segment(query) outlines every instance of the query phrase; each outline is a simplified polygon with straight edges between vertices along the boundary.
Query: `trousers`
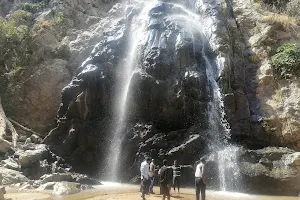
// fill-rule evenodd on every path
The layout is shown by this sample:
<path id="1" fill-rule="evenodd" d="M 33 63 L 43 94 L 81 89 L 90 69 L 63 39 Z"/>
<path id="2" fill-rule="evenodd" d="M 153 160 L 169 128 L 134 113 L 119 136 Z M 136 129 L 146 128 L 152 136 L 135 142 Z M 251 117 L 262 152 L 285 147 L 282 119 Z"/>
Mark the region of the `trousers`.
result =
<path id="1" fill-rule="evenodd" d="M 202 178 L 195 177 L 195 182 L 196 196 L 196 200 L 199 200 L 200 196 L 200 191 L 201 193 L 201 200 L 205 200 L 205 195 L 206 185 L 203 180 Z"/>

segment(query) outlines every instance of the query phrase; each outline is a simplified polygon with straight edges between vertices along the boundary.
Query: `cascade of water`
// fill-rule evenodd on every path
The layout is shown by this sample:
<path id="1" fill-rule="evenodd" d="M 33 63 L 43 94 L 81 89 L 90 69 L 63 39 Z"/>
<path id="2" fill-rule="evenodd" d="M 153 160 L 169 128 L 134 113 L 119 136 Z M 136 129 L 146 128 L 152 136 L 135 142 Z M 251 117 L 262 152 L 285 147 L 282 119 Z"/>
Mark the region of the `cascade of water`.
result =
<path id="1" fill-rule="evenodd" d="M 146 35 L 145 31 L 146 31 L 148 17 L 148 13 L 151 8 L 156 1 L 153 1 L 145 7 L 138 16 L 132 19 L 130 31 L 130 35 L 127 48 L 128 52 L 125 56 L 125 63 L 122 63 L 122 73 L 123 79 L 120 80 L 119 87 L 120 94 L 117 98 L 116 103 L 115 118 L 115 122 L 113 130 L 113 135 L 111 140 L 111 144 L 109 154 L 107 158 L 107 166 L 109 166 L 106 171 L 107 179 L 114 181 L 117 181 L 119 176 L 119 162 L 121 150 L 122 139 L 125 132 L 124 128 L 126 121 L 126 103 L 130 89 L 130 85 L 132 77 L 135 71 L 136 64 L 138 57 L 138 52 L 139 43 Z"/>
<path id="2" fill-rule="evenodd" d="M 239 167 L 237 161 L 237 157 L 239 152 L 242 148 L 232 145 L 228 145 L 228 138 L 230 138 L 230 126 L 226 119 L 224 107 L 224 103 L 222 94 L 221 89 L 218 84 L 216 80 L 218 80 L 224 68 L 225 58 L 219 55 L 212 63 L 205 53 L 209 50 L 206 45 L 204 45 L 202 54 L 206 64 L 207 76 L 211 93 L 211 100 L 208 105 L 208 111 L 210 114 L 208 115 L 209 121 L 209 130 L 212 141 L 210 147 L 216 155 L 215 160 L 218 164 L 219 176 L 220 190 L 225 191 L 238 189 L 240 185 L 241 181 L 241 177 Z M 204 33 L 206 37 L 210 36 L 213 37 L 214 23 L 215 20 L 213 16 L 207 18 L 206 27 L 204 29 Z M 208 9 L 211 5 L 205 5 L 208 3 L 200 0 L 202 9 Z M 214 38 L 208 38 L 212 40 Z M 210 41 L 211 44 L 213 41 Z"/>
<path id="3" fill-rule="evenodd" d="M 230 145 L 225 147 L 225 149 L 217 151 L 217 157 L 219 161 L 219 166 L 218 164 L 220 183 L 220 189 L 223 191 L 233 191 L 238 189 L 241 185 L 241 176 L 238 164 L 237 157 L 239 153 L 241 147 L 233 146 Z"/>
<path id="4" fill-rule="evenodd" d="M 240 172 L 238 170 L 232 171 L 236 166 L 238 148 L 230 146 L 226 148 L 226 138 L 230 137 L 230 130 L 229 125 L 225 118 L 224 105 L 221 90 L 216 80 L 219 78 L 224 66 L 225 58 L 218 56 L 213 62 L 206 54 L 211 51 L 206 41 L 212 42 L 212 38 L 207 38 L 213 36 L 214 24 L 215 18 L 200 15 L 195 11 L 188 8 L 191 7 L 196 7 L 196 4 L 202 1 L 191 0 L 187 1 L 183 1 L 182 5 L 169 2 L 167 3 L 176 11 L 164 17 L 164 20 L 176 21 L 176 25 L 182 26 L 184 31 L 179 34 L 189 34 L 193 43 L 193 47 L 195 58 L 197 49 L 199 47 L 198 40 L 202 37 L 202 54 L 205 66 L 208 83 L 207 89 L 210 93 L 211 100 L 208 104 L 208 109 L 209 133 L 211 141 L 209 142 L 210 150 L 217 152 L 218 158 L 220 181 L 220 186 L 221 190 L 227 190 L 229 185 L 232 189 L 233 182 L 229 181 L 227 174 L 230 173 L 238 177 Z M 120 94 L 117 101 L 115 121 L 111 146 L 107 161 L 109 168 L 107 172 L 110 180 L 117 180 L 119 167 L 118 162 L 120 157 L 122 138 L 124 134 L 124 128 L 126 121 L 126 103 L 130 89 L 130 83 L 136 67 L 138 58 L 138 51 L 141 40 L 147 36 L 146 32 L 147 28 L 146 24 L 149 19 L 149 12 L 158 1 L 139 1 L 143 8 L 140 14 L 132 20 L 131 26 L 130 37 L 128 48 L 128 52 L 125 57 L 126 62 L 123 65 L 123 79 L 120 83 Z M 201 3 L 202 10 L 212 7 L 205 2 Z M 196 69 L 196 66 L 189 66 L 194 69 L 188 69 L 187 74 Z M 236 177 L 229 180 L 238 181 Z M 205 11 L 200 12 L 205 14 Z M 226 149 L 222 151 L 219 149 Z M 157 45 L 152 44 L 156 47 Z"/>

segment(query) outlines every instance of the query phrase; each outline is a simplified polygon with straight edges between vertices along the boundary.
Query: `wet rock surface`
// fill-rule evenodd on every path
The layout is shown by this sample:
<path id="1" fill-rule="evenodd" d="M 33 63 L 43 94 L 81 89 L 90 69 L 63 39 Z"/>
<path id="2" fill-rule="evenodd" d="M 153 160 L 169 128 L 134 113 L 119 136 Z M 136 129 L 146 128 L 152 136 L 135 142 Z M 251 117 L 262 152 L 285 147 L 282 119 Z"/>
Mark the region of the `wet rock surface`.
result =
<path id="1" fill-rule="evenodd" d="M 168 17 L 175 13 L 177 9 L 173 4 L 160 2 L 149 11 L 149 21 L 145 33 L 145 39 L 140 39 L 137 49 L 144 49 L 138 53 L 136 63 L 138 69 L 132 75 L 127 103 L 128 126 L 124 127 L 125 137 L 123 146 L 126 153 L 123 157 L 131 160 L 125 162 L 130 169 L 138 169 L 137 165 L 140 160 L 132 157 L 138 155 L 141 159 L 145 153 L 160 159 L 167 157 L 171 159 L 176 157 L 182 162 L 199 159 L 198 153 L 207 146 L 202 140 L 207 136 L 203 130 L 207 130 L 207 103 L 210 98 L 207 86 L 206 64 L 203 59 L 202 49 L 206 39 L 200 33 L 195 30 L 193 35 L 185 30 L 184 20 L 173 21 Z M 113 102 L 118 95 L 118 80 L 123 79 L 121 71 L 123 67 L 122 59 L 126 58 L 128 52 L 122 51 L 133 42 L 130 37 L 131 27 L 127 23 L 139 16 L 133 13 L 130 19 L 122 18 L 106 30 L 101 41 L 97 44 L 87 60 L 78 68 L 77 73 L 69 85 L 62 90 L 62 102 L 58 112 L 58 126 L 43 140 L 52 147 L 53 151 L 67 159 L 75 168 L 89 172 L 104 168 L 104 164 L 100 160 L 106 155 L 110 145 L 111 130 L 115 123 L 113 117 L 115 110 Z M 185 152 L 189 152 L 190 157 L 184 158 Z M 100 163 L 95 163 L 96 159 Z"/>

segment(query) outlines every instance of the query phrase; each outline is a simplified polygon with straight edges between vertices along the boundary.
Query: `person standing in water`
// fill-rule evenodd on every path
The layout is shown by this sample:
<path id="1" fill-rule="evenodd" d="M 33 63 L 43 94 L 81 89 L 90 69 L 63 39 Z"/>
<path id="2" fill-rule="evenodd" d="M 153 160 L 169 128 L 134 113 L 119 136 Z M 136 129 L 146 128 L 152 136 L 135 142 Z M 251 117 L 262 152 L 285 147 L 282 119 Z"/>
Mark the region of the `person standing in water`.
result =
<path id="1" fill-rule="evenodd" d="M 154 159 L 153 158 L 150 164 L 149 174 L 150 184 L 149 189 L 149 193 L 154 194 L 155 194 L 153 191 L 154 181 L 156 168 L 155 167 Z"/>
<path id="2" fill-rule="evenodd" d="M 149 168 L 150 158 L 146 157 L 145 158 L 145 159 L 141 164 L 140 170 L 141 174 L 141 191 L 142 195 L 141 196 L 143 200 L 145 200 L 145 194 L 148 194 L 149 188 L 148 184 L 149 180 Z"/>
<path id="3" fill-rule="evenodd" d="M 206 158 L 202 157 L 199 164 L 197 164 L 195 172 L 195 182 L 196 196 L 196 200 L 199 200 L 199 197 L 201 191 L 201 200 L 205 200 L 206 181 L 205 178 L 205 159 Z"/>
<path id="4" fill-rule="evenodd" d="M 181 172 L 182 168 L 191 167 L 193 166 L 189 165 L 178 165 L 178 164 L 177 160 L 174 160 L 174 162 L 173 166 L 169 167 L 172 168 L 173 172 L 173 183 L 174 193 L 175 191 L 176 186 L 177 186 L 178 192 L 179 194 L 180 190 L 180 186 Z"/>
<path id="5" fill-rule="evenodd" d="M 160 168 L 159 173 L 160 190 L 162 195 L 163 195 L 162 200 L 166 200 L 165 199 L 166 196 L 168 200 L 170 200 L 170 194 L 168 184 L 168 173 L 167 160 L 163 160 L 163 166 Z"/>

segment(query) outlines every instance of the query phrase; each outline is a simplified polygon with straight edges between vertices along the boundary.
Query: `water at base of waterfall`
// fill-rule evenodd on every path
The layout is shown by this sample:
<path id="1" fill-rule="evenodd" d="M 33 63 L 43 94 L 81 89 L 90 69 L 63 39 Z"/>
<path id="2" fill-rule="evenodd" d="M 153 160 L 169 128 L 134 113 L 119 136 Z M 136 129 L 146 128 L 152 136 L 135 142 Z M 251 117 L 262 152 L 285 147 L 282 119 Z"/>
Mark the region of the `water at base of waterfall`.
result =
<path id="1" fill-rule="evenodd" d="M 241 151 L 241 147 L 230 145 L 224 148 L 224 149 L 217 151 L 218 169 L 219 173 L 220 185 L 220 190 L 223 191 L 239 191 L 240 187 L 242 186 L 240 169 L 238 165 L 238 159 L 237 161 L 238 156 Z"/>

